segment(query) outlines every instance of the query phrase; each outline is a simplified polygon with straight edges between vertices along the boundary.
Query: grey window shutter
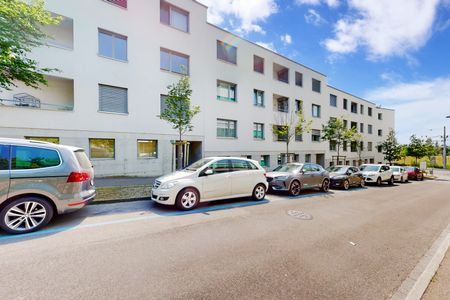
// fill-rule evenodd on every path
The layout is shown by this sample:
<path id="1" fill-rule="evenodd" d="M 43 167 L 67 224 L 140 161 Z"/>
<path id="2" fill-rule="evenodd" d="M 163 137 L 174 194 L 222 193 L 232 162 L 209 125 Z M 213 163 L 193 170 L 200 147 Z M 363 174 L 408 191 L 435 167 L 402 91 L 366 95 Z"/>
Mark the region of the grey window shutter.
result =
<path id="1" fill-rule="evenodd" d="M 128 113 L 128 92 L 126 88 L 115 87 L 111 86 L 103 85 L 99 85 L 99 110 L 105 112 Z"/>

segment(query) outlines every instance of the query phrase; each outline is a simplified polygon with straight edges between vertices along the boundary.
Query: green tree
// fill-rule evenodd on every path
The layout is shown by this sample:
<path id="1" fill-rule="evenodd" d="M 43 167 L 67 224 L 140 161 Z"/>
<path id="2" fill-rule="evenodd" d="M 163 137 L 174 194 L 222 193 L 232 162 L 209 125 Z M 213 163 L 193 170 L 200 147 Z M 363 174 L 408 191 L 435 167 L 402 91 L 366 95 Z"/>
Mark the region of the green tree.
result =
<path id="1" fill-rule="evenodd" d="M 403 159 L 403 165 L 406 165 L 406 158 L 408 155 L 407 149 L 407 145 L 401 145 L 400 148 L 400 154 L 399 152 L 400 159 Z"/>
<path id="2" fill-rule="evenodd" d="M 390 129 L 386 139 L 385 141 L 381 143 L 382 151 L 384 155 L 384 159 L 388 161 L 391 166 L 393 162 L 399 159 L 400 159 L 401 146 L 398 143 L 394 129 Z"/>
<path id="3" fill-rule="evenodd" d="M 364 146 L 363 139 L 364 138 L 362 134 L 356 132 L 356 128 L 353 128 L 355 131 L 351 139 L 351 141 L 355 143 L 356 149 L 358 156 L 358 164 L 361 165 L 362 163 L 362 151 L 364 150 Z"/>
<path id="4" fill-rule="evenodd" d="M 417 165 L 418 164 L 418 160 L 426 155 L 426 149 L 425 149 L 423 141 L 419 138 L 414 135 L 413 134 L 410 138 L 410 142 L 407 147 L 407 152 L 409 157 L 410 156 L 415 157 L 416 161 L 415 164 Z"/>
<path id="5" fill-rule="evenodd" d="M 323 133 L 322 137 L 323 139 L 336 144 L 337 156 L 337 160 L 336 164 L 339 164 L 340 154 L 340 149 L 343 144 L 351 142 L 356 133 L 356 128 L 347 128 L 344 123 L 342 118 L 331 118 L 326 125 L 322 125 L 322 133 Z"/>
<path id="6" fill-rule="evenodd" d="M 200 112 L 199 106 L 191 106 L 191 102 L 190 98 L 192 93 L 188 76 L 183 76 L 178 82 L 167 87 L 168 93 L 165 103 L 166 107 L 159 117 L 172 125 L 172 128 L 178 131 L 179 140 L 177 144 L 178 160 L 177 164 L 179 169 L 183 169 L 183 155 L 182 146 L 183 144 L 182 135 L 193 130 L 192 119 Z"/>
<path id="7" fill-rule="evenodd" d="M 311 131 L 312 120 L 307 121 L 301 111 L 297 112 L 292 111 L 288 113 L 280 113 L 276 118 L 276 125 L 272 125 L 272 130 L 275 136 L 277 136 L 278 140 L 285 142 L 286 146 L 286 156 L 287 162 L 290 162 L 289 149 L 289 145 L 292 140 L 296 135 L 299 136 Z"/>
<path id="8" fill-rule="evenodd" d="M 21 81 L 26 85 L 37 89 L 40 84 L 47 84 L 43 73 L 54 71 L 57 69 L 44 68 L 40 68 L 37 61 L 27 58 L 27 54 L 34 48 L 44 45 L 45 41 L 48 36 L 42 31 L 42 26 L 57 24 L 62 20 L 58 17 L 53 17 L 51 13 L 44 10 L 44 0 L 32 0 L 28 4 L 24 1 L 20 0 L 0 0 L 0 88 L 9 90 L 12 86 L 16 86 L 13 81 Z"/>

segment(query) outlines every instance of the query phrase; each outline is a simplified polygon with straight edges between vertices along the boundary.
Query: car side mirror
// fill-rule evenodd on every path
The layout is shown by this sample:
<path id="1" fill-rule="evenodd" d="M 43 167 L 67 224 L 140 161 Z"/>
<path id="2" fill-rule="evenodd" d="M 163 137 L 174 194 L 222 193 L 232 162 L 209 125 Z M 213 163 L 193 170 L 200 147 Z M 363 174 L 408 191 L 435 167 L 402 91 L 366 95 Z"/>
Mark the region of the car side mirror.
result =
<path id="1" fill-rule="evenodd" d="M 380 173 L 382 173 L 384 171 L 380 169 L 379 172 Z"/>

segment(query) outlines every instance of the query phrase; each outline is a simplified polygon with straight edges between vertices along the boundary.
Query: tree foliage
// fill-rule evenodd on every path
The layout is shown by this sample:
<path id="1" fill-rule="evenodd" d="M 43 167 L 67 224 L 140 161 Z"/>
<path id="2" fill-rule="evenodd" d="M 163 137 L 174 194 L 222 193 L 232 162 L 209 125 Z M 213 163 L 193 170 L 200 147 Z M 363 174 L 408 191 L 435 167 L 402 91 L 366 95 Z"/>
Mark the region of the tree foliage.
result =
<path id="1" fill-rule="evenodd" d="M 341 118 L 334 118 L 330 119 L 326 125 L 322 125 L 322 134 L 323 132 L 322 138 L 327 141 L 336 143 L 337 156 L 338 156 L 337 160 L 337 164 L 339 164 L 340 149 L 343 144 L 351 142 L 354 137 L 356 133 L 356 128 L 347 128 L 344 123 L 342 116 Z"/>
<path id="2" fill-rule="evenodd" d="M 394 129 L 390 129 L 387 137 L 385 141 L 381 143 L 382 151 L 384 155 L 384 159 L 387 160 L 392 166 L 392 162 L 393 162 L 401 158 L 401 147 L 398 142 L 396 136 Z"/>
<path id="3" fill-rule="evenodd" d="M 0 88 L 11 89 L 11 86 L 15 86 L 14 81 L 21 81 L 26 85 L 36 88 L 41 84 L 47 83 L 42 73 L 57 70 L 48 68 L 40 68 L 37 61 L 28 58 L 27 55 L 31 52 L 33 48 L 41 46 L 45 43 L 47 36 L 42 30 L 42 26 L 56 24 L 62 20 L 58 17 L 53 17 L 51 13 L 44 10 L 44 0 L 33 0 L 28 3 L 21 0 L 0 0 Z"/>
<path id="4" fill-rule="evenodd" d="M 416 163 L 417 165 L 417 160 L 427 155 L 427 153 L 423 140 L 419 138 L 414 135 L 413 134 L 410 138 L 410 142 L 407 147 L 407 151 L 408 155 L 416 158 Z"/>

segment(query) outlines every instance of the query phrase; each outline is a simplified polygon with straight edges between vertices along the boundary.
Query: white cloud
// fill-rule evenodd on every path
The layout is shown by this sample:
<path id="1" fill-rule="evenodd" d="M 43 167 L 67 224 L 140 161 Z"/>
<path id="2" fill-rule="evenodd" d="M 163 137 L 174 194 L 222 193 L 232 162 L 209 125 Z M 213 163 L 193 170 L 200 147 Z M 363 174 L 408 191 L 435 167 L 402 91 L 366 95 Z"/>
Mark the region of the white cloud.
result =
<path id="1" fill-rule="evenodd" d="M 304 16 L 305 20 L 308 24 L 312 24 L 316 26 L 320 26 L 322 24 L 328 23 L 327 22 L 317 11 L 313 9 L 309 9 L 307 13 Z"/>
<path id="2" fill-rule="evenodd" d="M 411 135 L 414 134 L 421 136 L 430 135 L 429 129 L 433 129 L 433 132 L 438 132 L 445 124 L 445 116 L 450 114 L 450 76 L 442 78 L 437 78 L 426 81 L 421 81 L 410 83 L 397 83 L 376 89 L 367 93 L 366 98 L 376 103 L 381 103 L 385 106 L 396 110 L 396 118 L 395 122 L 399 140 L 403 143 L 407 143 Z"/>
<path id="3" fill-rule="evenodd" d="M 380 0 L 348 0 L 348 5 L 351 10 L 355 11 L 355 15 L 349 15 L 337 21 L 335 25 L 335 35 L 332 39 L 327 39 L 324 44 L 329 51 L 333 53 L 345 54 L 355 52 L 358 48 L 363 47 L 367 49 L 370 59 L 378 59 L 395 55 L 400 56 L 405 56 L 410 52 L 418 49 L 424 45 L 431 35 L 432 26 L 435 19 L 439 0 L 408 0 L 404 1 Z"/>
<path id="4" fill-rule="evenodd" d="M 295 0 L 295 2 L 299 5 L 310 5 L 315 6 L 319 5 L 323 3 L 333 8 L 338 7 L 340 4 L 339 0 Z"/>
<path id="5" fill-rule="evenodd" d="M 274 44 L 272 42 L 268 43 L 264 42 L 257 42 L 255 43 L 263 47 L 272 51 L 276 52 L 276 50 Z"/>
<path id="6" fill-rule="evenodd" d="M 286 45 L 288 45 L 292 44 L 292 39 L 291 35 L 290 35 L 286 33 L 286 34 L 281 36 L 280 38 L 282 42 Z"/>
<path id="7" fill-rule="evenodd" d="M 198 0 L 198 1 L 208 6 L 208 21 L 216 25 L 230 25 L 234 31 L 244 34 L 252 32 L 256 32 L 264 34 L 265 32 L 259 23 L 264 21 L 273 14 L 277 12 L 278 8 L 276 4 L 276 0 Z M 233 18 L 239 22 L 235 25 L 233 21 Z"/>

